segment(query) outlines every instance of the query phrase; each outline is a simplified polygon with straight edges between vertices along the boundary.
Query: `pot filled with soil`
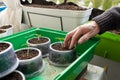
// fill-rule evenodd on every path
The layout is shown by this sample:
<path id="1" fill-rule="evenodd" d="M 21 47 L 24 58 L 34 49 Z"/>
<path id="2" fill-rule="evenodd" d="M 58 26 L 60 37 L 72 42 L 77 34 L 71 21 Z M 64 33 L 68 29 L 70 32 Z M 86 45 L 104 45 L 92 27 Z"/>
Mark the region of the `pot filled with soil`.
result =
<path id="1" fill-rule="evenodd" d="M 71 50 L 67 48 L 65 48 L 63 47 L 63 43 L 61 42 L 54 42 L 56 43 L 52 43 L 50 46 L 49 58 L 49 62 L 54 65 L 57 66 L 67 66 L 75 60 L 76 58 L 75 48 Z"/>
<path id="2" fill-rule="evenodd" d="M 15 51 L 16 54 L 19 60 L 19 65 L 17 69 L 24 73 L 28 79 L 29 78 L 32 77 L 42 72 L 44 67 L 43 64 L 42 55 L 40 50 L 36 48 L 28 47 L 30 48 L 22 48 Z"/>
<path id="3" fill-rule="evenodd" d="M 13 29 L 12 25 L 4 25 L 0 27 L 0 29 L 5 29 L 7 33 L 7 35 L 9 35 L 13 34 Z"/>
<path id="4" fill-rule="evenodd" d="M 13 49 L 13 45 L 9 42 L 0 42 L 0 78 L 1 78 L 9 74 L 15 70 L 18 66 L 19 62 L 16 55 L 15 54 L 14 50 Z"/>
<path id="5" fill-rule="evenodd" d="M 21 72 L 17 70 L 15 70 L 15 71 L 8 75 L 0 79 L 1 80 L 26 80 L 24 74 Z"/>
<path id="6" fill-rule="evenodd" d="M 42 52 L 42 57 L 46 57 L 49 51 L 49 46 L 51 42 L 49 38 L 47 37 L 35 37 L 27 40 L 27 44 L 31 47 L 34 47 L 40 49 Z"/>
<path id="7" fill-rule="evenodd" d="M 58 30 L 67 31 L 67 32 L 73 30 L 75 27 L 80 25 L 88 21 L 92 11 L 92 8 L 86 8 L 78 5 L 72 2 L 65 2 L 60 4 L 56 4 L 56 3 L 44 0 L 33 0 L 33 2 L 31 4 L 27 3 L 23 4 L 23 9 L 24 15 L 23 13 L 24 17 L 25 18 L 23 18 L 26 24 L 30 25 L 31 27 L 33 26 L 37 27 L 42 26 L 46 26 L 44 27 L 54 29 Z M 70 26 L 69 28 L 67 27 Z M 50 21 L 52 22 L 49 22 Z"/>
<path id="8" fill-rule="evenodd" d="M 0 38 L 7 36 L 7 31 L 2 29 L 0 29 Z"/>

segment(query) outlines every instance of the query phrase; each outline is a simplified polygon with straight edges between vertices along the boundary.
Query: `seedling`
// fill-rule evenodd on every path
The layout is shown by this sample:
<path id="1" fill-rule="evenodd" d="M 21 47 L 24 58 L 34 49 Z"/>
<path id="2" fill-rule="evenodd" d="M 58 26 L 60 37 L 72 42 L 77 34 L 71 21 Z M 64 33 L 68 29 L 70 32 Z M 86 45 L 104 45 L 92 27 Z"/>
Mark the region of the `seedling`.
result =
<path id="1" fill-rule="evenodd" d="M 55 38 L 61 42 L 61 46 L 64 47 L 63 44 L 64 38 Z"/>
<path id="2" fill-rule="evenodd" d="M 35 34 L 36 37 L 37 35 L 38 41 L 41 36 L 41 34 Z"/>
<path id="3" fill-rule="evenodd" d="M 39 41 L 39 38 L 43 35 L 39 34 L 32 34 L 24 38 L 30 38 L 36 36 L 38 39 Z"/>
<path id="4" fill-rule="evenodd" d="M 24 44 L 21 46 L 27 46 L 27 57 L 29 55 L 30 49 L 29 50 L 30 45 L 28 44 Z"/>

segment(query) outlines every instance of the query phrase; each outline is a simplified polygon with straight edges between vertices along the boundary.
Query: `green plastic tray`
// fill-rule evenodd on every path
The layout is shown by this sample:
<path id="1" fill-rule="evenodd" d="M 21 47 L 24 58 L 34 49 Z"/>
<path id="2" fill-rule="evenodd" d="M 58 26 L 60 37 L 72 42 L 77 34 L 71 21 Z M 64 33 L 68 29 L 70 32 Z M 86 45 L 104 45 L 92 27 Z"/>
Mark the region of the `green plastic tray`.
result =
<path id="1" fill-rule="evenodd" d="M 48 58 L 45 58 L 43 59 L 45 63 L 45 68 L 43 72 L 39 75 L 32 78 L 26 80 L 74 80 L 82 71 L 87 65 L 89 62 L 93 57 L 93 55 L 95 47 L 99 41 L 99 39 L 95 38 L 93 38 L 89 40 L 83 44 L 77 46 L 76 50 L 77 52 L 78 58 L 72 63 L 67 67 L 56 67 L 50 64 L 49 63 L 47 59 Z M 13 45 L 15 50 L 24 47 L 20 45 L 25 44 L 27 39 L 35 36 L 35 34 L 42 34 L 40 35 L 48 37 L 50 38 L 52 43 L 58 41 L 54 38 L 59 37 L 60 37 L 64 38 L 66 34 L 66 32 L 65 32 L 54 30 L 42 28 L 38 29 L 40 28 L 33 28 L 26 30 L 22 32 L 17 33 L 3 38 L 0 38 L 0 40 L 7 41 L 11 42 Z"/>
<path id="2" fill-rule="evenodd" d="M 101 40 L 97 46 L 96 46 L 95 50 L 95 54 L 106 58 L 114 61 L 120 62 L 120 35 L 114 33 L 108 32 L 103 33 L 105 34 L 100 35 L 96 36 L 102 39 Z"/>

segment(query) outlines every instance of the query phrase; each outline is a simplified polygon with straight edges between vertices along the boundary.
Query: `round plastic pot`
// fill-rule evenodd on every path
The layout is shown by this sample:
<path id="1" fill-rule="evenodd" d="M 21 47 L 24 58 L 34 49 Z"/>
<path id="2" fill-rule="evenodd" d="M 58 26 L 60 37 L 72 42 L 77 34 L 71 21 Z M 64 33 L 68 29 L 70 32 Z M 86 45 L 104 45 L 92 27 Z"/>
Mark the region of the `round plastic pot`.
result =
<path id="1" fill-rule="evenodd" d="M 7 49 L 0 52 L 0 78 L 1 78 L 9 74 L 15 70 L 18 66 L 19 62 L 16 55 L 15 54 L 15 53 L 13 49 L 13 45 L 9 42 L 0 42 L 1 43 L 9 44 L 9 47 Z"/>
<path id="2" fill-rule="evenodd" d="M 30 59 L 26 59 L 22 60 L 19 59 L 19 65 L 17 69 L 24 73 L 27 78 L 29 78 L 33 77 L 38 74 L 42 72 L 44 68 L 44 64 L 42 58 L 41 51 L 39 49 L 30 47 L 29 49 L 38 51 L 40 53 L 38 55 Z M 29 48 L 23 48 L 16 50 L 15 53 L 22 50 L 26 50 Z"/>
<path id="3" fill-rule="evenodd" d="M 7 36 L 7 31 L 3 29 L 0 29 L 0 31 L 5 31 L 2 33 L 0 33 L 0 38 Z"/>
<path id="4" fill-rule="evenodd" d="M 41 50 L 42 52 L 42 57 L 46 57 L 48 55 L 49 51 L 49 47 L 51 42 L 49 38 L 47 37 L 42 37 L 48 39 L 48 41 L 43 43 L 37 44 L 30 43 L 29 40 L 34 39 L 32 38 L 27 40 L 27 44 L 31 47 L 37 48 Z M 33 37 L 36 38 L 38 37 Z"/>
<path id="5" fill-rule="evenodd" d="M 4 25 L 0 27 L 0 29 L 6 30 L 8 36 L 9 35 L 13 34 L 13 26 L 11 25 Z"/>
<path id="6" fill-rule="evenodd" d="M 17 70 L 13 71 L 11 74 L 4 76 L 6 77 L 1 78 L 0 80 L 14 80 L 12 79 L 17 80 L 26 80 L 25 77 L 25 75 L 21 72 Z"/>
<path id="7" fill-rule="evenodd" d="M 75 49 L 62 51 L 54 49 L 52 47 L 53 44 L 62 43 L 60 42 L 54 42 L 56 43 L 52 43 L 50 46 L 49 59 L 50 63 L 56 66 L 67 66 L 71 63 L 76 59 L 76 56 Z"/>
<path id="8" fill-rule="evenodd" d="M 16 70 L 13 72 L 16 72 L 20 74 L 22 78 L 22 80 L 26 80 L 25 77 L 25 75 L 20 71 Z"/>

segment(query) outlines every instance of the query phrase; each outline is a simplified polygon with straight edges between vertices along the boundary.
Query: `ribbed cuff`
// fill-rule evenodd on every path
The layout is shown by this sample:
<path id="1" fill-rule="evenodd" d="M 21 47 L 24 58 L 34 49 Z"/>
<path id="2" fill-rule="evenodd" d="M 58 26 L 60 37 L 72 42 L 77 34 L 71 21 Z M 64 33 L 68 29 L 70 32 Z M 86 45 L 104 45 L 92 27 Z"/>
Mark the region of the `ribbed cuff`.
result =
<path id="1" fill-rule="evenodd" d="M 99 25 L 100 29 L 100 33 L 98 34 L 100 34 L 108 30 L 112 29 L 113 25 L 112 27 L 113 23 L 113 17 L 111 13 L 109 12 L 111 11 L 107 11 L 102 14 L 92 19 L 94 21 Z"/>

